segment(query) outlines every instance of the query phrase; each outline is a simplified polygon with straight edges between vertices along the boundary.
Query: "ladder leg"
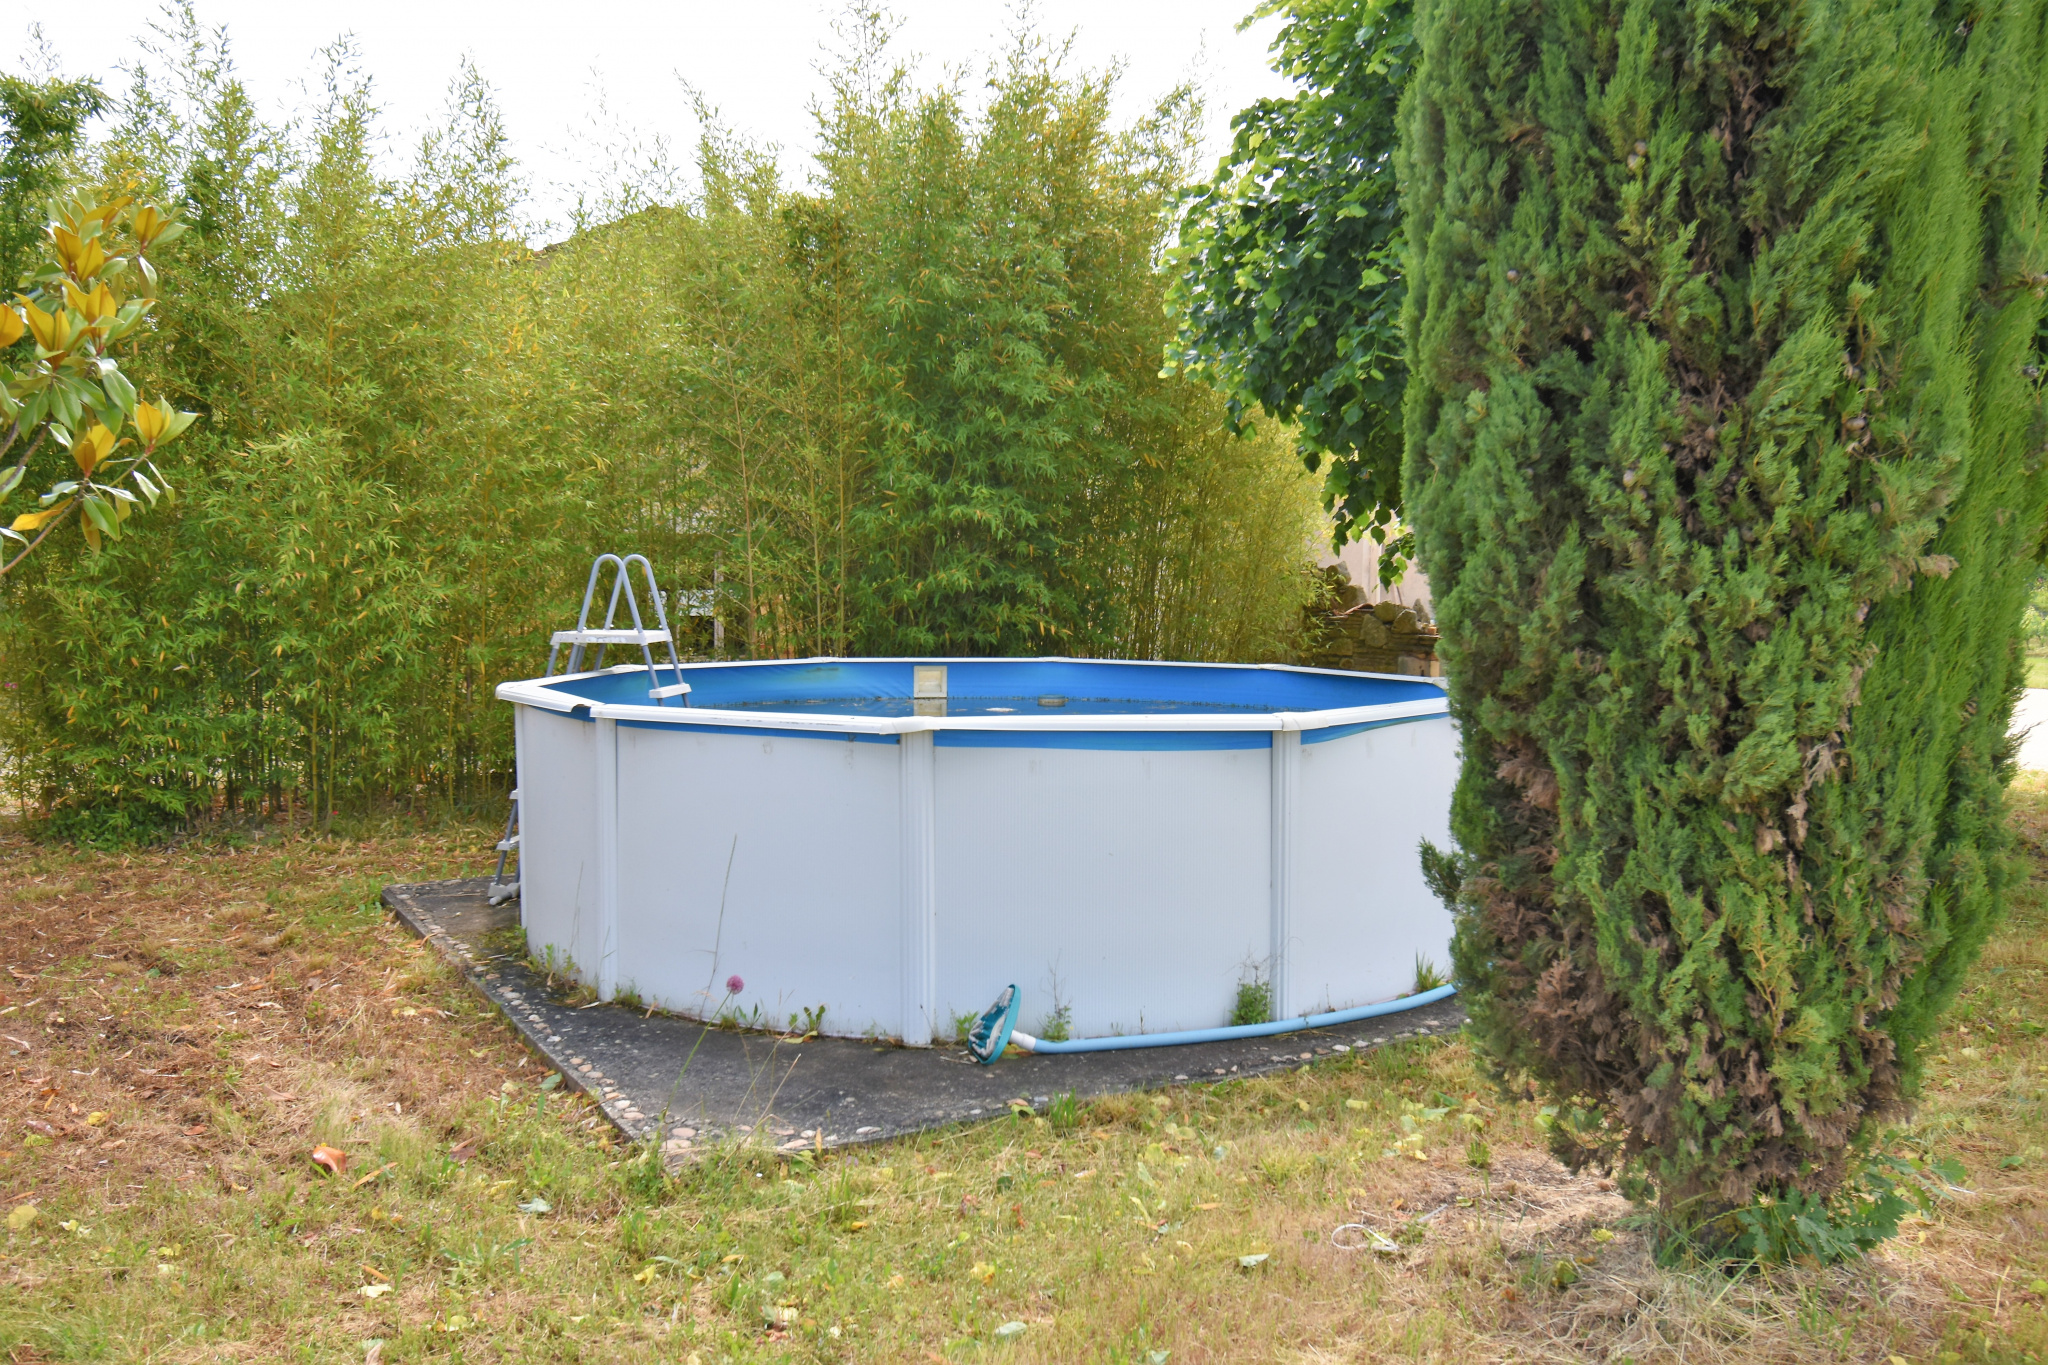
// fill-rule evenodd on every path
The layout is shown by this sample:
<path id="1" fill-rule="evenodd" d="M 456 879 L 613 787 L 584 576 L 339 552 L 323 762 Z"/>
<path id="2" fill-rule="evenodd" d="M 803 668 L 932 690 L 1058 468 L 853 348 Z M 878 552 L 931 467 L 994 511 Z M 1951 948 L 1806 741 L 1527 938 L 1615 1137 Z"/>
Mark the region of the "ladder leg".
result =
<path id="1" fill-rule="evenodd" d="M 516 787 L 511 794 L 510 802 L 504 835 L 496 846 L 499 856 L 496 871 L 487 890 L 487 904 L 497 905 L 519 896 L 520 882 L 516 880 L 507 883 L 505 877 L 508 858 L 520 843 L 518 828 L 520 793 Z"/>

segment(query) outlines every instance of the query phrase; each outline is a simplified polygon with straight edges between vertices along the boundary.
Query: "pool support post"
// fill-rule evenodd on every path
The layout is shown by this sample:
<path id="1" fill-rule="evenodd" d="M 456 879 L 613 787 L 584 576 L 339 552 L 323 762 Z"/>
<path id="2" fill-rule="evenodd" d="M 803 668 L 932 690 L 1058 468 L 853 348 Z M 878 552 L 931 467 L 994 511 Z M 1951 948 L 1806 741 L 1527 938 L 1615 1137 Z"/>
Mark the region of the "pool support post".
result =
<path id="1" fill-rule="evenodd" d="M 617 721 L 608 717 L 595 720 L 595 821 L 596 825 L 595 890 L 599 923 L 599 942 L 596 986 L 600 1000 L 611 1001 L 617 992 L 618 872 L 618 780 Z"/>
<path id="2" fill-rule="evenodd" d="M 926 1047 L 933 1041 L 937 1011 L 937 883 L 935 743 L 931 729 L 906 731 L 897 736 L 901 758 L 902 889 L 901 894 L 901 1039 L 906 1046 Z"/>
<path id="3" fill-rule="evenodd" d="M 1294 851 L 1293 833 L 1300 789 L 1301 735 L 1298 730 L 1280 729 L 1272 732 L 1270 816 L 1270 933 L 1268 971 L 1270 1010 L 1275 1017 L 1290 1017 L 1290 975 L 1288 968 L 1290 952 Z"/>

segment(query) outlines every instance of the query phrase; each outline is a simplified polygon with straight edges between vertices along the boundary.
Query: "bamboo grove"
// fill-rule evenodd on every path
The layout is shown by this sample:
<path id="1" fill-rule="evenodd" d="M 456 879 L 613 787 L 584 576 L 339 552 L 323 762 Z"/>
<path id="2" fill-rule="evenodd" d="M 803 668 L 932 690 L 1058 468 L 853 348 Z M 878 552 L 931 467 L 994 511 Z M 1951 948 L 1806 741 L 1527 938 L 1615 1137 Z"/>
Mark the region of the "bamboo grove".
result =
<path id="1" fill-rule="evenodd" d="M 688 197 L 648 192 L 649 176 L 597 188 L 569 239 L 539 251 L 525 245 L 521 184 L 486 86 L 470 71 L 452 85 L 449 116 L 396 175 L 379 163 L 375 96 L 336 52 L 322 95 L 286 126 L 260 118 L 220 51 L 194 30 L 111 101 L 113 130 L 68 167 L 74 180 L 171 204 L 188 232 L 157 255 L 163 286 L 148 329 L 122 345 L 121 368 L 199 417 L 166 472 L 181 492 L 102 555 L 42 555 L 10 577 L 0 611 L 0 738 L 15 796 L 75 836 L 122 838 L 225 807 L 313 813 L 485 798 L 508 785 L 510 729 L 492 688 L 541 666 L 547 631 L 566 625 L 593 552 L 632 548 L 651 554 L 700 654 L 1007 653 L 1258 659 L 1284 656 L 1300 620 L 1320 525 L 1313 486 L 1279 434 L 1232 437 L 1211 390 L 1157 373 L 1170 328 L 1158 263 L 1171 197 L 1190 172 L 1192 100 L 1178 92 L 1130 127 L 1112 124 L 1108 79 L 1069 73 L 1027 38 L 997 66 L 985 93 L 914 84 L 870 24 L 821 112 L 815 181 L 793 189 L 765 153 L 707 123 Z"/>

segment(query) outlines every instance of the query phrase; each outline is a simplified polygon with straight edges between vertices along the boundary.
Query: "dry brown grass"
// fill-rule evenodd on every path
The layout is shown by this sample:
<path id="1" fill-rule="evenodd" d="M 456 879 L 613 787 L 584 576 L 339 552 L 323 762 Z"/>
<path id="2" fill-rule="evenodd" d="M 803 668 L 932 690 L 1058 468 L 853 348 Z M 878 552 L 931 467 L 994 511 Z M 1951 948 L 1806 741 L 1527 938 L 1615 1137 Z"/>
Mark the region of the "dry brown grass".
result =
<path id="1" fill-rule="evenodd" d="M 582 1101 L 536 1087 L 542 1071 L 449 972 L 375 908 L 382 883 L 479 872 L 488 834 L 461 831 L 352 840 L 293 836 L 260 847 L 103 855 L 0 841 L 1 1201 L 39 1215 L 0 1239 L 0 1346 L 19 1360 L 363 1360 L 371 1340 L 381 1360 L 793 1360 L 1240 1361 L 2021 1361 L 2042 1352 L 2048 1072 L 2048 914 L 2037 878 L 1936 1048 L 1933 1088 L 1906 1140 L 1964 1160 L 1970 1188 L 1864 1262 L 1740 1275 L 1655 1265 L 1634 1214 L 1607 1181 L 1569 1176 L 1542 1154 L 1530 1112 L 1484 1088 L 1463 1042 L 1422 1040 L 1258 1080 L 1102 1101 L 1071 1132 L 1017 1117 L 792 1164 L 731 1152 L 671 1178 L 620 1149 Z M 2018 821 L 2036 859 L 2048 862 L 2048 791 L 2021 791 Z M 1330 1236 L 1344 1222 L 1379 1231 L 1398 1251 L 1339 1250 Z M 305 1158 L 316 1141 L 351 1152 L 349 1180 L 323 1178 Z M 1490 1170 L 1467 1161 L 1475 1134 L 1491 1147 Z M 1008 1346 L 994 1332 L 1006 1321 L 1026 1326 Z M 1557 1288 L 1560 1261 L 1580 1278 Z"/>

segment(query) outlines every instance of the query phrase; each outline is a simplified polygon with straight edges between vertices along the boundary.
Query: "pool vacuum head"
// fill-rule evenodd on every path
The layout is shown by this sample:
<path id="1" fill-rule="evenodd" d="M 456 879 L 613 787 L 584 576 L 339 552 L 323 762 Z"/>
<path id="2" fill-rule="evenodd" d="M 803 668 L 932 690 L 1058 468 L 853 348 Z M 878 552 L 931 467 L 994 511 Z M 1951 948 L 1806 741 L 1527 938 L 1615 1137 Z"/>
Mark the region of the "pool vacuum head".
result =
<path id="1" fill-rule="evenodd" d="M 1018 1005 L 1017 988 L 1012 984 L 1004 988 L 995 1001 L 978 1019 L 969 1033 L 967 1044 L 969 1050 L 978 1062 L 987 1065 L 1000 1058 L 1009 1043 L 1014 1026 Z"/>

